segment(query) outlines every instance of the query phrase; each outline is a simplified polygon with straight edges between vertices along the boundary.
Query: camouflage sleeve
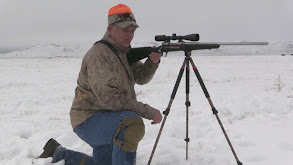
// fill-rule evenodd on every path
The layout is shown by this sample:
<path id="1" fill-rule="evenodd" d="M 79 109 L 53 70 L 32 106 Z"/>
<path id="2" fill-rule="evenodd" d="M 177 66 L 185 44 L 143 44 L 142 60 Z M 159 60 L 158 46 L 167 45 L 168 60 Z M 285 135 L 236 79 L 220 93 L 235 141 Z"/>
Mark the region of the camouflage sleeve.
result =
<path id="1" fill-rule="evenodd" d="M 91 88 L 96 96 L 96 104 L 99 104 L 100 107 L 107 110 L 112 110 L 116 111 L 123 110 L 131 110 L 137 113 L 142 117 L 149 119 L 153 118 L 154 109 L 150 106 L 137 101 L 135 98 L 133 100 L 125 95 L 125 92 L 121 86 L 126 85 L 121 83 L 121 74 L 117 66 L 112 63 L 111 59 L 101 54 L 110 53 L 99 49 L 98 54 L 93 55 L 88 62 L 87 70 L 88 74 L 88 78 Z"/>
<path id="2" fill-rule="evenodd" d="M 155 64 L 149 59 L 148 59 L 144 62 L 146 63 L 143 63 L 139 61 L 133 64 L 133 72 L 135 80 L 137 84 L 142 85 L 148 83 L 152 79 L 154 75 L 156 70 L 157 70 L 159 64 Z"/>

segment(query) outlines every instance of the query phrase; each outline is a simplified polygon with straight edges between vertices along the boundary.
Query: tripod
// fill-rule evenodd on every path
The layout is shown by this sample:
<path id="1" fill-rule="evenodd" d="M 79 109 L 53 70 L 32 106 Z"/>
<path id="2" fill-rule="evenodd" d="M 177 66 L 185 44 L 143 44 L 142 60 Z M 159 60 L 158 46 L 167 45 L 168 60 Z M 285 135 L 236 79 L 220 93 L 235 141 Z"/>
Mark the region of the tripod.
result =
<path id="1" fill-rule="evenodd" d="M 148 165 L 150 165 L 155 151 L 165 123 L 174 99 L 178 89 L 178 87 L 182 78 L 183 73 L 186 67 L 186 103 L 185 101 L 186 109 L 186 139 L 185 137 L 186 145 L 186 161 L 188 158 L 188 144 L 190 140 L 188 136 L 188 125 L 189 115 L 188 117 L 189 111 L 190 102 L 189 99 L 189 89 L 190 75 L 189 64 L 191 64 L 198 80 L 203 91 L 212 109 L 213 114 L 216 116 L 218 123 L 219 123 L 222 130 L 229 145 L 236 160 L 238 165 L 242 165 L 242 164 L 239 160 L 236 154 L 225 130 L 218 115 L 218 112 L 214 106 L 208 92 L 202 79 L 191 57 L 191 50 L 184 50 L 185 54 L 185 59 L 181 68 L 174 87 L 167 109 L 163 112 L 164 116 L 164 118 L 161 126 L 155 143 L 150 157 L 149 160 Z"/>

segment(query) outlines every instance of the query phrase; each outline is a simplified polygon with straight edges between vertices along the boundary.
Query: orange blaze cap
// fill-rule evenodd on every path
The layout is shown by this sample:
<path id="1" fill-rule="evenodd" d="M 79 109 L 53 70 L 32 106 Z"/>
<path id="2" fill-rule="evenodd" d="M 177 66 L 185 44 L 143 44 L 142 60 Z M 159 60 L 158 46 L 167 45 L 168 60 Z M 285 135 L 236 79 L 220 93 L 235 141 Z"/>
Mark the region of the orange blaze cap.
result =
<path id="1" fill-rule="evenodd" d="M 113 7 L 109 9 L 108 16 L 114 15 L 116 14 L 131 13 L 132 13 L 131 9 L 127 6 L 123 4 L 119 4 L 115 6 L 113 6 Z"/>

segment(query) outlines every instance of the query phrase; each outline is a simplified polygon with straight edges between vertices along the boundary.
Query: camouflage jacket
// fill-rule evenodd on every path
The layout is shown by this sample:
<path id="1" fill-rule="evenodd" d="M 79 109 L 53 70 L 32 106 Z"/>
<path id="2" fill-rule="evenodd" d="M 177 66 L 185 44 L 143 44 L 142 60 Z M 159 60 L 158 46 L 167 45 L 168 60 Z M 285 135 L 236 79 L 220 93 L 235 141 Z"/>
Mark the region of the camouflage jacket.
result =
<path id="1" fill-rule="evenodd" d="M 110 110 L 114 111 L 129 110 L 134 111 L 142 117 L 148 119 L 152 119 L 154 111 L 152 107 L 147 104 L 137 101 L 134 87 L 135 83 L 142 85 L 148 83 L 152 78 L 159 64 L 154 64 L 148 59 L 143 63 L 139 61 L 133 64 L 129 65 L 127 59 L 127 54 L 128 48 L 124 48 L 120 46 L 107 34 L 102 38 L 111 43 L 116 49 L 124 65 L 124 67 L 115 53 L 107 46 L 101 43 L 95 43 L 83 58 L 75 92 L 75 97 L 73 101 L 70 113 L 70 118 L 73 129 L 82 123 L 98 110 Z"/>

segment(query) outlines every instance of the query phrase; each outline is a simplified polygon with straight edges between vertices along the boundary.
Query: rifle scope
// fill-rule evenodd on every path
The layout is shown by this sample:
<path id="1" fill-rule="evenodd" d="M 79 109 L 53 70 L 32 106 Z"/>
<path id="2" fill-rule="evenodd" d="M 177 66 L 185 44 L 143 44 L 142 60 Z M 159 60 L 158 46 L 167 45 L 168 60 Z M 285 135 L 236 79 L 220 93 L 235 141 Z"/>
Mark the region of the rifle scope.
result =
<path id="1" fill-rule="evenodd" d="M 156 41 L 165 41 L 170 42 L 170 40 L 179 40 L 177 41 L 182 42 L 182 40 L 197 41 L 199 41 L 200 36 L 198 35 L 200 34 L 191 34 L 183 36 L 178 36 L 174 33 L 172 36 L 160 35 L 156 35 L 155 38 Z"/>

